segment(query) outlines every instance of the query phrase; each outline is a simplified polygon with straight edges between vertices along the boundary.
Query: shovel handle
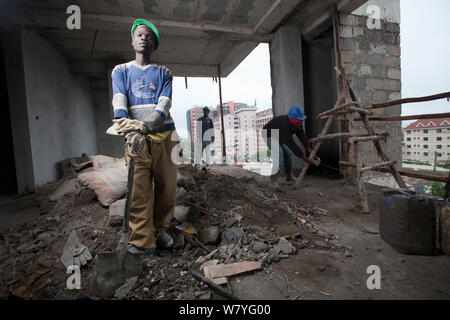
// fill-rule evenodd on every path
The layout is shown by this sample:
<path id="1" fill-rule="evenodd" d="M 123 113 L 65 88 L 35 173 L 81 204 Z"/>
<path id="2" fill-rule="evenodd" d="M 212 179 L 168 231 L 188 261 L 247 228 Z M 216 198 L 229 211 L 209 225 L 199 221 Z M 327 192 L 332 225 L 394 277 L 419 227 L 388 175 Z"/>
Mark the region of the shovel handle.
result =
<path id="1" fill-rule="evenodd" d="M 123 232 L 128 232 L 129 226 L 129 216 L 131 204 L 131 199 L 134 176 L 135 158 L 136 157 L 129 156 L 128 171 L 127 187 L 126 200 L 124 210 Z"/>

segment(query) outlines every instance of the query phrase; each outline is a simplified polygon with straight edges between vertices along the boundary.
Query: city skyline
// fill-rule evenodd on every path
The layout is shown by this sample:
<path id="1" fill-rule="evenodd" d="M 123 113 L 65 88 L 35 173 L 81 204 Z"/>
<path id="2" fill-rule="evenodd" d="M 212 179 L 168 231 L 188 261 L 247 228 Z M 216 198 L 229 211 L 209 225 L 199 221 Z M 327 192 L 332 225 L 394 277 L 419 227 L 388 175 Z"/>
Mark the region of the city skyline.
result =
<path id="1" fill-rule="evenodd" d="M 425 2 L 417 0 L 401 0 L 401 22 L 400 26 L 401 46 L 401 70 L 402 98 L 424 96 L 449 91 L 448 86 L 450 82 L 450 59 L 450 47 L 447 42 L 440 39 L 446 39 L 446 34 L 450 27 L 450 22 L 445 15 L 450 9 L 450 2 L 443 0 L 436 0 Z M 256 106 L 259 111 L 272 107 L 272 90 L 271 86 L 269 44 L 262 43 L 226 78 L 222 78 L 222 88 L 223 102 L 232 101 L 237 101 L 253 105 L 256 98 Z M 213 82 L 212 78 L 188 78 L 188 89 L 185 88 L 185 78 L 174 77 L 174 86 L 172 115 L 180 133 L 187 132 L 186 111 L 191 107 L 198 105 L 217 106 L 219 102 L 219 90 L 217 82 Z M 447 112 L 450 108 L 449 102 L 444 99 L 422 103 L 407 104 L 402 106 L 402 116 L 410 115 Z M 403 121 L 402 128 L 415 121 Z"/>

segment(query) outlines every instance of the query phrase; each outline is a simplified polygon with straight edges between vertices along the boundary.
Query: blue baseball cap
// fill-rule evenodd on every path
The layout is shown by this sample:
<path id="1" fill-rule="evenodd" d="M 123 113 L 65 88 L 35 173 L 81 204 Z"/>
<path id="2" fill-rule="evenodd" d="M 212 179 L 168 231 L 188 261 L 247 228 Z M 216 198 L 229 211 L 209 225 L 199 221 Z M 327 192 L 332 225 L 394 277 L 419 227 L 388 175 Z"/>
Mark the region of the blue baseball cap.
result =
<path id="1" fill-rule="evenodd" d="M 303 109 L 299 106 L 293 106 L 289 109 L 288 114 L 288 116 L 291 118 L 299 120 L 304 120 L 308 117 L 305 114 Z"/>

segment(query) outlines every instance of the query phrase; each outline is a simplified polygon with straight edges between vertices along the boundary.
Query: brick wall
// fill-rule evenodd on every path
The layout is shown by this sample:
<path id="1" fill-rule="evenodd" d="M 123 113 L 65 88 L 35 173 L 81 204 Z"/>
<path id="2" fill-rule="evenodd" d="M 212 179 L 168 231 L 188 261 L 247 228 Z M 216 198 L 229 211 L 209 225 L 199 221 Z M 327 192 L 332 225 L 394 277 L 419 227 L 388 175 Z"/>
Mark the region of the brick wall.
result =
<path id="1" fill-rule="evenodd" d="M 354 15 L 341 14 L 340 19 L 341 46 L 343 63 L 345 72 L 351 83 L 363 106 L 371 104 L 384 102 L 401 98 L 400 39 L 400 24 L 382 21 L 380 29 L 368 29 L 367 24 L 367 18 Z M 401 166 L 401 121 L 393 122 L 371 122 L 376 133 L 388 132 L 390 136 L 387 143 L 383 144 L 384 149 L 391 159 L 397 161 Z M 363 163 L 372 163 L 379 162 L 376 151 L 372 143 L 361 143 L 360 148 L 364 154 Z M 401 112 L 401 105 L 384 109 L 375 109 L 374 116 L 399 116 Z M 355 126 L 358 131 L 366 132 L 361 122 L 355 122 Z M 375 173 L 367 174 L 369 177 Z"/>

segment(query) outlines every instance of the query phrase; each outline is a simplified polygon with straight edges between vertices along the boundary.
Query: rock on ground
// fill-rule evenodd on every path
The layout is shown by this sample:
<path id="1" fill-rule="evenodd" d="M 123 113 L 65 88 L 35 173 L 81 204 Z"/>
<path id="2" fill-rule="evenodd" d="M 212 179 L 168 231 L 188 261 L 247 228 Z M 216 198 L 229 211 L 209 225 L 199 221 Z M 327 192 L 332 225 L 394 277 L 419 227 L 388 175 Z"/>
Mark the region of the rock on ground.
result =
<path id="1" fill-rule="evenodd" d="M 120 199 L 111 204 L 109 208 L 108 221 L 109 225 L 113 227 L 119 226 L 122 225 L 124 216 L 124 211 L 126 199 Z"/>
<path id="2" fill-rule="evenodd" d="M 209 226 L 202 231 L 200 235 L 201 241 L 205 244 L 215 244 L 218 242 L 220 233 L 219 234 L 219 230 L 217 226 Z"/>

